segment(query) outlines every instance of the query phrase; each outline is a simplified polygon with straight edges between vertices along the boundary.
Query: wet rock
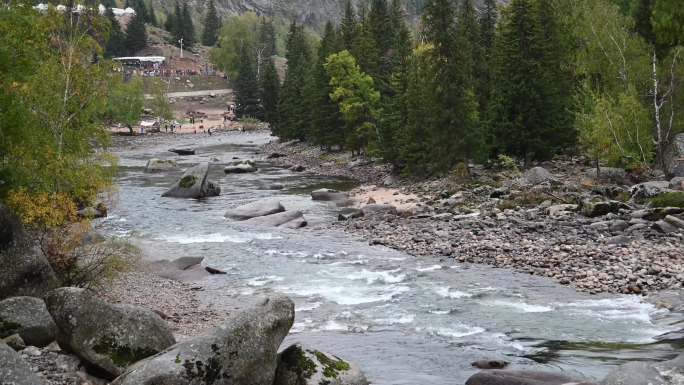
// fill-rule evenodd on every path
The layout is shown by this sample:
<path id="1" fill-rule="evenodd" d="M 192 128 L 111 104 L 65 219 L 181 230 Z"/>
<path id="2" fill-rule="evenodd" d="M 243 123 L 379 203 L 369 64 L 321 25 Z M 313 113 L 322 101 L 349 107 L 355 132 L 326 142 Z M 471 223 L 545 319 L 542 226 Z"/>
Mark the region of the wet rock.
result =
<path id="1" fill-rule="evenodd" d="M 638 201 L 642 201 L 649 198 L 655 197 L 663 193 L 670 191 L 669 185 L 669 181 L 649 181 L 632 186 L 630 190 L 631 195 L 632 199 Z"/>
<path id="2" fill-rule="evenodd" d="M 187 148 L 181 148 L 179 149 L 170 149 L 169 151 L 178 154 L 176 155 L 184 156 L 195 155 L 196 153 L 197 152 L 193 149 Z"/>
<path id="3" fill-rule="evenodd" d="M 601 167 L 597 173 L 597 169 L 595 168 L 588 169 L 585 173 L 586 177 L 596 181 L 602 181 L 620 184 L 625 182 L 626 176 L 626 171 L 621 168 L 605 167 Z"/>
<path id="4" fill-rule="evenodd" d="M 364 216 L 379 215 L 389 214 L 392 215 L 397 215 L 397 210 L 395 206 L 387 204 L 368 204 L 361 208 L 362 212 L 363 212 Z"/>
<path id="5" fill-rule="evenodd" d="M 209 169 L 209 162 L 204 162 L 186 170 L 181 178 L 168 190 L 161 197 L 186 198 L 192 198 L 196 199 L 220 195 L 220 188 L 218 183 L 208 181 L 207 177 Z"/>
<path id="6" fill-rule="evenodd" d="M 495 370 L 480 372 L 472 376 L 466 381 L 466 385 L 571 385 L 592 385 L 589 383 L 580 381 L 566 376 L 553 373 L 533 371 L 501 370 Z"/>
<path id="7" fill-rule="evenodd" d="M 258 171 L 255 163 L 251 160 L 241 160 L 243 161 L 233 162 L 229 164 L 223 169 L 226 174 L 233 174 L 252 173 Z"/>
<path id="8" fill-rule="evenodd" d="M 112 379 L 119 375 L 131 364 L 162 351 L 175 343 L 174 337 L 165 322 L 153 311 L 137 306 L 106 303 L 84 289 L 72 288 L 62 288 L 51 291 L 47 296 L 46 301 L 48 309 L 58 327 L 57 340 L 60 346 L 81 358 L 91 371 L 104 377 Z"/>
<path id="9" fill-rule="evenodd" d="M 552 184 L 557 184 L 558 182 L 557 178 L 547 170 L 542 167 L 535 167 L 526 171 L 523 175 L 521 179 L 523 183 L 534 185 L 538 185 L 543 183 L 548 182 Z"/>
<path id="10" fill-rule="evenodd" d="M 348 193 L 343 193 L 333 189 L 327 189 L 322 189 L 316 190 L 310 193 L 314 201 L 342 201 L 348 199 Z"/>
<path id="11" fill-rule="evenodd" d="M 286 211 L 278 213 L 254 218 L 247 220 L 245 223 L 261 226 L 271 226 L 275 227 L 280 226 L 291 228 L 296 228 L 303 227 L 307 224 L 305 220 L 302 224 L 303 217 L 303 213 L 300 211 Z M 287 226 L 285 225 L 293 221 L 297 221 Z"/>
<path id="12" fill-rule="evenodd" d="M 176 344 L 159 354 L 136 363 L 112 383 L 112 385 L 192 385 L 196 384 L 233 385 L 273 384 L 278 360 L 277 352 L 282 341 L 287 334 L 294 320 L 294 304 L 288 297 L 272 297 L 262 301 L 254 307 L 232 314 L 224 323 L 209 334 Z"/>
<path id="13" fill-rule="evenodd" d="M 681 384 L 684 377 L 684 355 L 681 355 L 674 359 L 669 361 L 655 363 L 639 362 L 631 362 L 623 365 L 609 373 L 604 380 L 600 382 L 600 385 L 677 385 Z"/>
<path id="14" fill-rule="evenodd" d="M 173 170 L 177 168 L 177 164 L 174 160 L 170 159 L 163 159 L 153 158 L 149 159 L 146 165 L 146 172 L 151 172 L 162 171 Z"/>
<path id="15" fill-rule="evenodd" d="M 275 159 L 283 157 L 287 156 L 286 155 L 281 153 L 273 152 L 275 153 L 269 153 L 271 154 L 267 155 L 266 159 Z"/>
<path id="16" fill-rule="evenodd" d="M 368 385 L 369 383 L 365 376 L 355 364 L 330 354 L 313 349 L 307 349 L 298 343 L 289 347 L 279 354 L 279 360 L 274 385 L 317 385 L 321 384 L 332 385 Z"/>
<path id="17" fill-rule="evenodd" d="M 41 377 L 32 371 L 30 365 L 22 359 L 21 355 L 15 351 L 5 343 L 0 342 L 0 372 L 0 384 L 23 385 L 44 385 L 45 383 Z"/>
<path id="18" fill-rule="evenodd" d="M 42 299 L 31 297 L 11 297 L 0 302 L 0 339 L 15 334 L 19 334 L 24 342 L 30 345 L 42 347 L 47 345 L 55 340 L 56 326 L 46 307 L 45 303 Z"/>
<path id="19" fill-rule="evenodd" d="M 363 211 L 359 209 L 353 208 L 343 208 L 338 214 L 338 220 L 342 221 L 359 218 L 363 217 L 364 215 Z"/>
<path id="20" fill-rule="evenodd" d="M 225 217 L 240 221 L 272 214 L 283 212 L 286 210 L 280 202 L 273 200 L 262 200 L 254 202 L 229 210 L 225 213 Z"/>
<path id="21" fill-rule="evenodd" d="M 479 360 L 474 362 L 473 363 L 472 361 L 471 366 L 481 369 L 503 369 L 509 365 L 509 362 L 501 360 Z"/>
<path id="22" fill-rule="evenodd" d="M 2 338 L 0 342 L 2 342 L 6 344 L 16 351 L 19 351 L 27 347 L 24 341 L 19 334 L 13 334 L 7 337 L 3 338 Z"/>
<path id="23" fill-rule="evenodd" d="M 622 209 L 630 210 L 630 207 L 624 203 L 617 201 L 597 201 L 583 200 L 580 208 L 582 215 L 586 216 L 591 218 L 601 216 L 611 213 L 618 213 Z"/>
<path id="24" fill-rule="evenodd" d="M 58 281 L 52 268 L 43 254 L 33 250 L 18 248 L 0 252 L 0 299 L 15 296 L 24 296 L 41 297 L 51 289 L 57 285 Z"/>
<path id="25" fill-rule="evenodd" d="M 205 269 L 207 272 L 213 275 L 223 275 L 227 274 L 226 272 L 219 269 L 214 268 L 207 266 L 206 265 Z"/>
<path id="26" fill-rule="evenodd" d="M 294 165 L 289 168 L 289 169 L 294 172 L 302 172 L 306 170 L 306 167 L 301 165 Z"/>
<path id="27" fill-rule="evenodd" d="M 308 222 L 303 216 L 302 216 L 289 221 L 279 226 L 280 227 L 284 228 L 297 229 L 302 228 L 307 226 Z"/>
<path id="28" fill-rule="evenodd" d="M 155 272 L 155 274 L 161 277 L 183 282 L 194 282 L 206 276 L 208 272 L 200 265 L 204 258 L 202 257 L 182 257 L 172 261 L 162 260 L 153 262 L 149 264 L 150 269 Z"/>
<path id="29" fill-rule="evenodd" d="M 684 133 L 680 133 L 674 137 L 665 152 L 664 155 L 665 170 L 667 175 L 674 177 L 678 176 L 680 177 L 684 177 Z"/>

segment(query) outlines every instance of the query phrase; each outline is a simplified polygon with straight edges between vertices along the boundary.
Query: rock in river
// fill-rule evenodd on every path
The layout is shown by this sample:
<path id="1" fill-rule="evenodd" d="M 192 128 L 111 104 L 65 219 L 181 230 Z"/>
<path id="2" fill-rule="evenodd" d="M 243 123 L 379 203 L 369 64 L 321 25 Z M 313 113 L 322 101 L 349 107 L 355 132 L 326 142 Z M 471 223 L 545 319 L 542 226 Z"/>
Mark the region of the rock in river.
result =
<path id="1" fill-rule="evenodd" d="M 684 383 L 684 355 L 680 355 L 674 359 L 669 361 L 653 363 L 647 362 L 632 362 L 622 365 L 611 372 L 607 376 L 600 384 L 605 385 L 679 385 Z"/>
<path id="2" fill-rule="evenodd" d="M 307 223 L 304 219 L 302 211 L 286 211 L 278 213 L 254 218 L 247 220 L 246 223 L 263 226 L 278 226 L 292 228 L 296 228 L 305 227 Z"/>
<path id="3" fill-rule="evenodd" d="M 6 344 L 0 341 L 0 384 L 23 385 L 41 385 L 45 384 L 42 378 L 32 371 L 30 365 L 25 361 L 23 359 L 20 354 L 16 352 Z"/>
<path id="4" fill-rule="evenodd" d="M 131 367 L 111 384 L 114 385 L 188 385 L 201 384 L 224 385 L 271 385 L 274 381 L 278 359 L 277 351 L 282 341 L 288 333 L 294 319 L 294 304 L 288 297 L 271 297 L 244 311 L 232 314 L 225 323 L 208 334 L 175 345 L 157 355 L 141 361 Z"/>
<path id="5" fill-rule="evenodd" d="M 57 341 L 61 347 L 79 356 L 94 374 L 113 379 L 124 371 L 129 365 L 162 351 L 175 343 L 175 339 L 165 322 L 155 312 L 138 306 L 106 303 L 84 289 L 72 288 L 62 288 L 51 291 L 46 298 L 47 307 L 57 326 Z"/>
<path id="6" fill-rule="evenodd" d="M 331 189 L 327 189 L 322 189 L 316 190 L 311 193 L 312 199 L 316 201 L 342 201 L 348 199 L 348 194 L 340 192 L 336 190 Z"/>
<path id="7" fill-rule="evenodd" d="M 196 151 L 194 149 L 186 148 L 182 148 L 180 149 L 170 149 L 169 151 L 177 154 L 181 156 L 195 155 Z"/>
<path id="8" fill-rule="evenodd" d="M 41 347 L 48 345 L 55 340 L 56 326 L 42 299 L 31 297 L 13 297 L 0 301 L 0 338 L 4 338 L 14 334 L 18 334 L 26 344 Z"/>
<path id="9" fill-rule="evenodd" d="M 279 356 L 279 360 L 276 377 L 274 385 L 317 385 L 321 384 L 334 385 L 367 385 L 369 383 L 365 376 L 355 364 L 330 354 L 325 353 L 314 349 L 307 349 L 296 343 L 284 350 Z"/>
<path id="10" fill-rule="evenodd" d="M 149 159 L 146 165 L 146 171 L 149 172 L 161 171 L 172 170 L 176 168 L 178 164 L 174 160 L 168 159 L 163 159 L 153 158 Z"/>
<path id="11" fill-rule="evenodd" d="M 240 221 L 273 214 L 285 211 L 285 209 L 280 202 L 272 200 L 263 200 L 254 202 L 229 210 L 225 213 L 225 217 Z"/>
<path id="12" fill-rule="evenodd" d="M 254 162 L 250 160 L 243 160 L 245 161 L 234 162 L 230 164 L 223 169 L 226 174 L 233 174 L 250 173 L 255 172 L 258 170 Z"/>
<path id="13" fill-rule="evenodd" d="M 561 375 L 553 373 L 534 371 L 504 370 L 493 370 L 489 371 L 482 371 L 472 376 L 467 380 L 466 385 L 591 385 L 590 383 L 584 382 Z"/>
<path id="14" fill-rule="evenodd" d="M 193 198 L 197 199 L 207 197 L 220 195 L 220 188 L 218 183 L 208 180 L 207 177 L 209 169 L 209 163 L 204 162 L 186 170 L 182 177 L 168 190 L 162 195 L 163 197 L 184 198 Z"/>

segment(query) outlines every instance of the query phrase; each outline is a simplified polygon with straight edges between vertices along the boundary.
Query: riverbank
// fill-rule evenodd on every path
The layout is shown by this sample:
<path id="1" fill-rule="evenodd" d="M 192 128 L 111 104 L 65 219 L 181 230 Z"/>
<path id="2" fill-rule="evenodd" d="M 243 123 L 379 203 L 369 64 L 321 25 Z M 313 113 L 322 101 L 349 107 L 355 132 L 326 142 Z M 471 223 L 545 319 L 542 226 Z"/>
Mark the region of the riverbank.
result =
<path id="1" fill-rule="evenodd" d="M 271 143 L 264 147 L 265 155 L 281 166 L 298 165 L 313 173 L 354 178 L 364 184 L 351 192 L 351 197 L 360 203 L 371 202 L 391 204 L 404 204 L 398 215 L 381 215 L 367 216 L 337 223 L 332 227 L 340 228 L 373 244 L 380 244 L 415 255 L 440 256 L 462 262 L 485 264 L 551 278 L 558 282 L 592 294 L 607 293 L 644 294 L 666 289 L 680 289 L 684 280 L 683 232 L 681 228 L 663 228 L 663 213 L 651 211 L 644 205 L 630 200 L 629 175 L 621 176 L 620 184 L 591 177 L 591 172 L 578 161 L 568 160 L 543 164 L 549 171 L 537 169 L 525 175 L 514 170 L 488 170 L 476 168 L 471 179 L 459 181 L 449 178 L 412 182 L 391 175 L 389 166 L 352 158 L 346 153 L 330 154 L 305 144 L 304 143 Z M 613 202 L 605 213 L 590 211 L 599 202 Z M 681 210 L 672 209 L 672 221 L 681 220 Z M 392 200 L 387 197 L 404 197 Z"/>

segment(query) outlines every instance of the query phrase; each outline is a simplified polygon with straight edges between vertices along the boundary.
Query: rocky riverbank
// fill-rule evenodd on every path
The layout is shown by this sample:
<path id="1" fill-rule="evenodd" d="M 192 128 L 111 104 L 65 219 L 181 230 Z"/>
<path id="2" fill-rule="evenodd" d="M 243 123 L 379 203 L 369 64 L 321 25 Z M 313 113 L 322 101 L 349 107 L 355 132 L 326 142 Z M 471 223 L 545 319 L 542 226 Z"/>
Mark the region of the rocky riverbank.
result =
<path id="1" fill-rule="evenodd" d="M 489 264 L 547 277 L 590 293 L 623 293 L 644 294 L 659 290 L 681 288 L 684 281 L 684 210 L 676 207 L 656 208 L 649 202 L 651 198 L 668 194 L 677 196 L 682 189 L 681 180 L 647 182 L 648 179 L 663 179 L 657 175 L 630 175 L 623 170 L 604 168 L 597 178 L 595 170 L 575 158 L 550 162 L 522 173 L 510 165 L 496 165 L 490 168 L 472 167 L 470 177 L 452 177 L 413 182 L 391 175 L 389 166 L 362 159 L 353 159 L 347 154 L 330 154 L 301 143 L 270 143 L 264 149 L 264 155 L 279 165 L 302 168 L 317 174 L 343 176 L 359 180 L 364 184 L 349 194 L 360 208 L 366 203 L 391 204 L 400 209 L 395 212 L 382 211 L 366 215 L 345 216 L 345 220 L 333 225 L 375 244 L 383 245 L 417 255 L 437 255 L 463 262 Z"/>

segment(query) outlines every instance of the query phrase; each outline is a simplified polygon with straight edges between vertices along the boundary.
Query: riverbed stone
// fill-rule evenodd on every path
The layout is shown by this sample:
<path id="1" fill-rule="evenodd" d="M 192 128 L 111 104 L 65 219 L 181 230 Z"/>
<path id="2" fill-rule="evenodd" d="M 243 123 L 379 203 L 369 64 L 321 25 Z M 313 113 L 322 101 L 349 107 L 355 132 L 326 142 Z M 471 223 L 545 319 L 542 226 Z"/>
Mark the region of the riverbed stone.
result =
<path id="1" fill-rule="evenodd" d="M 640 201 L 655 197 L 666 192 L 671 191 L 669 185 L 670 185 L 669 181 L 649 181 L 632 186 L 630 190 L 631 196 L 633 200 Z"/>
<path id="2" fill-rule="evenodd" d="M 593 180 L 598 181 L 602 181 L 614 183 L 621 184 L 625 182 L 626 175 L 626 171 L 621 168 L 609 167 L 602 167 L 598 170 L 594 167 L 595 168 L 588 169 L 585 173 L 586 177 Z"/>
<path id="3" fill-rule="evenodd" d="M 522 177 L 521 180 L 524 184 L 537 185 L 547 182 L 554 184 L 558 184 L 558 179 L 546 169 L 542 167 L 533 167 L 525 172 Z"/>
<path id="4" fill-rule="evenodd" d="M 164 171 L 173 170 L 177 168 L 177 162 L 171 159 L 165 159 L 153 158 L 149 159 L 146 165 L 146 171 L 149 172 Z"/>
<path id="5" fill-rule="evenodd" d="M 16 296 L 24 296 L 41 297 L 45 295 L 48 291 L 57 286 L 58 281 L 54 272 L 51 266 L 43 254 L 35 250 L 27 248 L 12 248 L 0 252 L 0 299 Z"/>
<path id="6" fill-rule="evenodd" d="M 537 371 L 505 370 L 486 370 L 478 373 L 472 376 L 466 381 L 466 385 L 571 385 L 592 385 L 591 383 L 585 382 L 562 375 L 553 373 Z"/>
<path id="7" fill-rule="evenodd" d="M 676 232 L 679 230 L 677 227 L 664 220 L 660 220 L 653 223 L 652 228 L 655 230 L 665 234 L 668 234 Z"/>
<path id="8" fill-rule="evenodd" d="M 312 199 L 315 201 L 343 201 L 348 199 L 349 197 L 347 193 L 340 192 L 336 190 L 332 189 L 322 188 L 324 189 L 319 189 L 311 192 Z"/>
<path id="9" fill-rule="evenodd" d="M 136 363 L 112 383 L 112 385 L 190 385 L 201 384 L 224 385 L 242 385 L 273 384 L 275 377 L 278 359 L 278 348 L 290 329 L 294 320 L 294 303 L 288 298 L 281 295 L 264 299 L 251 308 L 234 313 L 220 326 L 206 335 L 178 343 L 159 354 Z"/>
<path id="10" fill-rule="evenodd" d="M 228 210 L 225 214 L 225 217 L 235 220 L 241 221 L 282 212 L 286 211 L 285 210 L 284 206 L 278 201 L 270 199 L 268 200 L 262 200 L 243 205 L 233 209 Z"/>
<path id="11" fill-rule="evenodd" d="M 369 383 L 362 371 L 353 363 L 340 358 L 336 356 L 313 349 L 306 348 L 298 343 L 289 347 L 279 354 L 279 361 L 274 385 L 318 385 L 322 384 L 331 385 L 368 385 Z"/>
<path id="12" fill-rule="evenodd" d="M 307 224 L 305 222 L 302 226 L 303 214 L 301 211 L 287 211 L 259 217 L 252 218 L 244 222 L 252 225 L 265 226 L 271 226 L 276 227 L 280 226 L 287 227 L 292 227 L 298 222 L 299 226 L 293 228 L 303 227 Z M 286 226 L 291 221 L 298 221 L 294 223 Z"/>
<path id="13" fill-rule="evenodd" d="M 684 220 L 681 219 L 672 215 L 667 215 L 664 219 L 664 221 L 675 227 L 680 229 L 684 229 Z"/>
<path id="14" fill-rule="evenodd" d="M 57 326 L 57 341 L 62 348 L 73 353 L 83 360 L 93 374 L 112 379 L 118 376 L 131 364 L 162 351 L 175 343 L 173 335 L 167 325 L 155 312 L 138 306 L 106 303 L 87 290 L 76 288 L 61 288 L 51 291 L 46 298 L 47 307 Z"/>
<path id="15" fill-rule="evenodd" d="M 574 204 L 559 204 L 557 205 L 553 205 L 546 208 L 545 211 L 548 216 L 556 219 L 565 217 L 570 215 L 578 210 L 578 205 Z"/>
<path id="16" fill-rule="evenodd" d="M 43 385 L 46 383 L 42 377 L 32 371 L 30 365 L 22 358 L 20 354 L 3 342 L 0 342 L 0 384 L 23 385 Z"/>
<path id="17" fill-rule="evenodd" d="M 224 169 L 224 173 L 229 174 L 235 174 L 252 173 L 258 171 L 255 162 L 251 160 L 239 160 L 241 161 L 232 162 L 227 165 Z"/>
<path id="18" fill-rule="evenodd" d="M 218 183 L 208 181 L 207 177 L 209 169 L 209 162 L 204 162 L 186 170 L 180 179 L 170 188 L 166 192 L 162 194 L 162 197 L 185 198 L 192 198 L 196 199 L 220 195 L 220 188 Z"/>
<path id="19" fill-rule="evenodd" d="M 601 201 L 583 200 L 581 203 L 581 208 L 580 208 L 582 215 L 592 218 L 602 216 L 611 213 L 618 213 L 622 209 L 630 210 L 629 206 L 622 202 L 610 200 L 608 201 Z"/>
<path id="20" fill-rule="evenodd" d="M 364 216 L 364 212 L 362 210 L 355 208 L 344 208 L 339 211 L 338 216 L 338 220 L 342 221 L 359 218 Z"/>
<path id="21" fill-rule="evenodd" d="M 41 347 L 48 345 L 55 340 L 56 326 L 46 307 L 45 303 L 42 299 L 23 296 L 25 297 L 13 297 L 0 301 L 0 338 L 4 338 L 14 334 L 18 334 L 26 344 Z"/>
<path id="22" fill-rule="evenodd" d="M 615 369 L 606 376 L 600 385 L 679 385 L 684 384 L 684 355 L 680 355 L 674 359 L 667 361 L 654 363 L 644 362 L 631 362 L 623 365 Z"/>
<path id="23" fill-rule="evenodd" d="M 364 216 L 388 214 L 393 215 L 397 215 L 397 209 L 395 206 L 387 204 L 369 204 L 362 207 L 361 209 L 364 215 Z"/>

